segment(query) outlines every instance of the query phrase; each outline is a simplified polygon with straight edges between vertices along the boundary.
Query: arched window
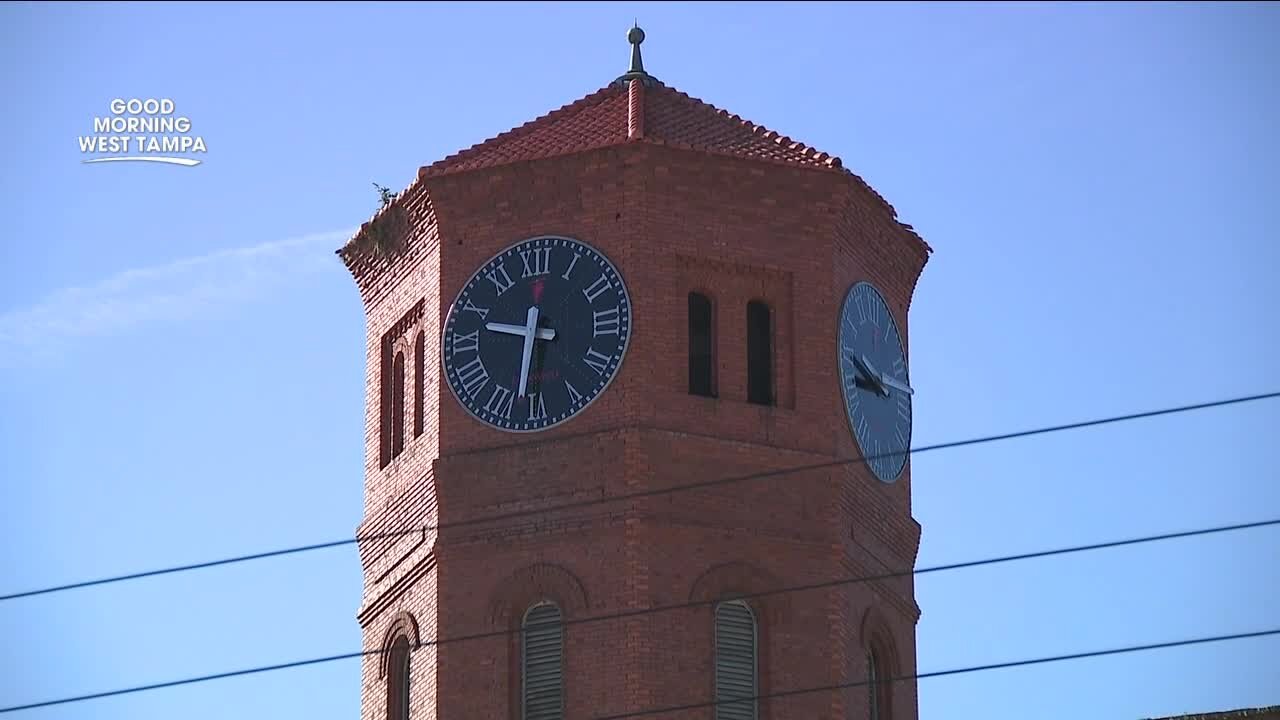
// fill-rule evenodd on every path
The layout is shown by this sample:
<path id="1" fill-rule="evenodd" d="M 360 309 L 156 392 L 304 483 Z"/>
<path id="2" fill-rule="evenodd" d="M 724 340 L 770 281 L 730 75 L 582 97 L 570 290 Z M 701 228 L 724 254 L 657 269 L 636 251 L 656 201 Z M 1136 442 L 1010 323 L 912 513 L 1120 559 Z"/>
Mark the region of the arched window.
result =
<path id="1" fill-rule="evenodd" d="M 867 676 L 866 683 L 868 703 L 868 720 L 887 720 L 891 717 L 890 704 L 892 678 L 886 667 L 885 656 L 873 646 L 867 650 L 866 661 L 866 668 Z"/>
<path id="2" fill-rule="evenodd" d="M 397 352 L 393 363 L 392 384 L 392 448 L 391 453 L 393 458 L 399 455 L 404 448 L 405 436 L 405 360 L 403 352 Z"/>
<path id="3" fill-rule="evenodd" d="M 420 436 L 424 429 L 424 413 L 425 335 L 421 330 L 415 339 L 414 350 L 415 365 L 414 372 L 414 438 Z"/>
<path id="4" fill-rule="evenodd" d="M 521 650 L 522 654 L 522 716 L 522 720 L 564 720 L 563 685 L 563 628 L 560 609 L 552 603 L 540 603 L 527 610 L 522 622 Z"/>
<path id="5" fill-rule="evenodd" d="M 757 694 L 757 629 L 754 615 L 746 603 L 737 600 L 718 603 L 715 612 L 715 710 L 715 720 L 755 720 L 757 716 L 757 702 L 753 699 L 731 702 L 738 698 L 754 698 Z"/>
<path id="6" fill-rule="evenodd" d="M 381 357 L 379 379 L 380 390 L 379 405 L 379 468 L 384 468 L 392 461 L 392 380 L 393 354 L 392 342 L 389 336 L 384 336 L 381 345 Z"/>
<path id="7" fill-rule="evenodd" d="M 701 293 L 689 293 L 688 298 L 689 386 L 689 394 L 715 398 L 714 367 L 713 310 L 711 300 Z"/>
<path id="8" fill-rule="evenodd" d="M 748 402 L 757 404 L 772 405 L 774 401 L 773 374 L 773 333 L 771 311 L 766 303 L 759 301 L 751 301 L 747 307 L 747 358 Z"/>
<path id="9" fill-rule="evenodd" d="M 404 635 L 399 635 L 391 645 L 387 669 L 387 720 L 408 720 L 410 715 L 410 648 L 409 639 Z"/>

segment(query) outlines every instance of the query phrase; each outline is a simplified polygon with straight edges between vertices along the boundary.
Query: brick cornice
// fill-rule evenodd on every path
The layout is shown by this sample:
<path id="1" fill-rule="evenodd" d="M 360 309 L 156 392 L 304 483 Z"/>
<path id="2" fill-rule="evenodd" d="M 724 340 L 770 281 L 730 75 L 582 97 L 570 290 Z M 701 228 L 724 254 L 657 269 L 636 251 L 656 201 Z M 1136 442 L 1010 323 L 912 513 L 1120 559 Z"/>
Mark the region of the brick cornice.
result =
<path id="1" fill-rule="evenodd" d="M 436 568 L 436 556 L 434 551 L 428 551 L 412 569 L 387 588 L 365 602 L 357 613 L 356 618 L 362 627 L 367 627 L 383 612 L 387 609 L 401 596 L 416 583 Z"/>
<path id="2" fill-rule="evenodd" d="M 427 186 L 415 183 L 388 205 L 379 209 L 369 221 L 363 223 L 353 238 L 336 251 L 355 281 L 366 306 L 373 304 L 439 248 L 439 233 L 434 205 Z"/>

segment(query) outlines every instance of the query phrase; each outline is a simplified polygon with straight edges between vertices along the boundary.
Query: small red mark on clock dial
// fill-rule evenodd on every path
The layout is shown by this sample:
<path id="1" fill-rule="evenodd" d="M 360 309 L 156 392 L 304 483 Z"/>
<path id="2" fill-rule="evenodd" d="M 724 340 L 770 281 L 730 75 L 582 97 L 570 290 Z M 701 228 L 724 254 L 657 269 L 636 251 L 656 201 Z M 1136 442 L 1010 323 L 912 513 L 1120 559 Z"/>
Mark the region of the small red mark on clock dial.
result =
<path id="1" fill-rule="evenodd" d="M 545 284 L 545 279 L 539 278 L 532 281 L 530 286 L 531 288 L 533 302 L 536 304 L 540 302 L 541 296 L 543 292 Z"/>

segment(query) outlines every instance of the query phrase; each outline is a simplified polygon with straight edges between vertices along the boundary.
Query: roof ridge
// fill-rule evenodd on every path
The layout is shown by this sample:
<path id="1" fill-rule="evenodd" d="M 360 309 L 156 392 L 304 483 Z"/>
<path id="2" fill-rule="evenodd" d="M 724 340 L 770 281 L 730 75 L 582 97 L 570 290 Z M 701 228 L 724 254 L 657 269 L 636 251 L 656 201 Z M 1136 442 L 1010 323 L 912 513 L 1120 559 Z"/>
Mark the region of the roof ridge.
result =
<path id="1" fill-rule="evenodd" d="M 711 110 L 723 117 L 731 119 L 754 134 L 761 135 L 763 139 L 772 140 L 776 143 L 797 151 L 803 155 L 829 167 L 838 169 L 843 167 L 843 161 L 838 157 L 819 150 L 815 147 L 793 139 L 763 125 L 746 119 L 737 114 L 718 107 L 709 102 L 668 85 L 660 85 L 658 92 L 667 91 Z"/>
<path id="2" fill-rule="evenodd" d="M 442 171 L 468 158 L 487 146 L 514 139 L 533 131 L 549 122 L 575 113 L 597 104 L 619 92 L 618 87 L 611 83 L 587 95 L 508 130 L 483 140 L 434 162 L 420 167 L 418 173 L 419 179 L 433 174 L 433 170 Z"/>

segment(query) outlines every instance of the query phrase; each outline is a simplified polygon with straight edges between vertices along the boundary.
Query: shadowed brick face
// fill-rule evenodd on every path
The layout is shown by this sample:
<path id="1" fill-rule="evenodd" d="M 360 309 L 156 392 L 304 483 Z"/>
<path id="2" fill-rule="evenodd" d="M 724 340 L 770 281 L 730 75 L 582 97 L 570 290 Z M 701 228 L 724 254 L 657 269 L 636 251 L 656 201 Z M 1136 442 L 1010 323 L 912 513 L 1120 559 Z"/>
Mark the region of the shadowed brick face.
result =
<path id="1" fill-rule="evenodd" d="M 357 280 L 367 312 L 366 500 L 362 536 L 440 523 L 445 528 L 361 541 L 366 586 L 359 614 L 366 649 L 387 649 L 403 633 L 412 641 L 411 717 L 423 720 L 520 719 L 518 634 L 422 647 L 428 641 L 518 628 L 528 606 L 554 600 L 566 620 L 913 568 L 921 530 L 910 515 L 910 469 L 894 485 L 883 485 L 858 463 L 479 524 L 470 520 L 745 474 L 858 457 L 843 409 L 836 364 L 836 318 L 845 291 L 858 280 L 871 280 L 885 294 L 905 334 L 910 297 L 930 250 L 881 198 L 834 159 L 668 88 L 635 80 L 603 89 L 570 106 L 420 171 L 419 178 L 339 252 Z M 546 234 L 567 235 L 597 247 L 611 259 L 628 285 L 633 307 L 632 340 L 617 376 L 602 396 L 577 417 L 547 432 L 510 435 L 469 417 L 444 385 L 439 355 L 441 327 L 456 294 L 481 263 L 520 239 Z M 757 686 L 762 694 L 865 680 L 868 645 L 887 660 L 881 676 L 914 674 L 917 609 L 910 577 L 750 599 L 759 637 Z M 713 699 L 713 606 L 703 606 L 567 626 L 564 637 L 565 718 L 588 718 Z M 772 310 L 774 405 L 747 403 L 747 304 L 763 300 Z M 689 395 L 688 294 L 696 290 L 712 300 L 716 398 Z M 868 692 L 859 688 L 761 701 L 761 719 L 868 717 Z M 381 720 L 387 715 L 386 659 L 373 654 L 364 661 L 362 719 Z M 902 681 L 881 704 L 883 717 L 916 718 L 915 684 Z M 386 343 L 405 353 L 406 388 L 390 393 Z M 388 417 L 406 423 L 404 448 L 387 460 Z M 385 413 L 387 396 L 407 398 L 404 413 Z M 680 719 L 713 718 L 705 708 L 677 714 Z"/>

